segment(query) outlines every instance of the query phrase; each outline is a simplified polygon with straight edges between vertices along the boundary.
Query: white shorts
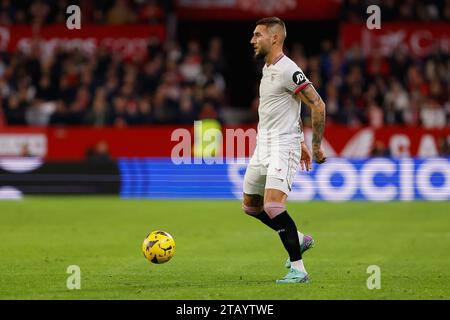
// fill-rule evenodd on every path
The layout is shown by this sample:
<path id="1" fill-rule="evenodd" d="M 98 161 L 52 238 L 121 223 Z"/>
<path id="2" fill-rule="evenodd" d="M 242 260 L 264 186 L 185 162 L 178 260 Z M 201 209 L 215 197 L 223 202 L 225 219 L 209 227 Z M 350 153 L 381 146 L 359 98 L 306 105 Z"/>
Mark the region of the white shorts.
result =
<path id="1" fill-rule="evenodd" d="M 287 195 L 291 190 L 292 184 L 300 162 L 301 156 L 300 141 L 293 143 L 273 148 L 260 148 L 256 147 L 255 152 L 249 162 L 244 178 L 243 192 L 247 194 L 257 194 L 263 196 L 265 189 L 276 189 L 282 191 Z"/>

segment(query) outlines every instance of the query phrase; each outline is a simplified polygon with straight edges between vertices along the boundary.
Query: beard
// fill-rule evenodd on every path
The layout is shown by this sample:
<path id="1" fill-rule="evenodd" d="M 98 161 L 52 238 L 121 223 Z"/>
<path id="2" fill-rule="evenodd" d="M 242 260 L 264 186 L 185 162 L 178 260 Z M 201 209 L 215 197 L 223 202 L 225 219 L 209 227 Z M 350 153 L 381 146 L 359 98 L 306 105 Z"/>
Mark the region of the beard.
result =
<path id="1" fill-rule="evenodd" d="M 260 48 L 260 50 L 254 53 L 254 58 L 258 60 L 264 59 L 267 54 L 267 51 L 262 48 Z"/>

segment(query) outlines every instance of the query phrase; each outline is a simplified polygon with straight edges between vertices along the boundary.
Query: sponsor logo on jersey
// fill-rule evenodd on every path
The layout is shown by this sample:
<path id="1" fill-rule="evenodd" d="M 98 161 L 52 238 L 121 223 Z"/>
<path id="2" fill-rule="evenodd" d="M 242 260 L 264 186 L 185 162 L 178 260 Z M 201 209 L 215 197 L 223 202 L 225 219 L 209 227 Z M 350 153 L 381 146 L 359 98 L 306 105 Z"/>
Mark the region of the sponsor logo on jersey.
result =
<path id="1" fill-rule="evenodd" d="M 307 80 L 304 74 L 300 71 L 296 71 L 293 75 L 292 78 L 294 83 L 298 85 L 299 85 Z"/>

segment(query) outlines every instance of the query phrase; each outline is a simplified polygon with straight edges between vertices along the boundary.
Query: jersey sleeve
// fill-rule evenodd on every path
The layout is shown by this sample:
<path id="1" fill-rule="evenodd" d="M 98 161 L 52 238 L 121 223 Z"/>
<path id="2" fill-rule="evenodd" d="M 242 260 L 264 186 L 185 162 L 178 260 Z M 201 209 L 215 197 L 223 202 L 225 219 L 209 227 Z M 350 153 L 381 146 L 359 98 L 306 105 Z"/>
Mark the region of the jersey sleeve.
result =
<path id="1" fill-rule="evenodd" d="M 297 66 L 295 66 L 288 68 L 284 73 L 284 86 L 288 91 L 293 93 L 295 94 L 304 89 L 307 85 L 311 83 L 302 70 Z"/>

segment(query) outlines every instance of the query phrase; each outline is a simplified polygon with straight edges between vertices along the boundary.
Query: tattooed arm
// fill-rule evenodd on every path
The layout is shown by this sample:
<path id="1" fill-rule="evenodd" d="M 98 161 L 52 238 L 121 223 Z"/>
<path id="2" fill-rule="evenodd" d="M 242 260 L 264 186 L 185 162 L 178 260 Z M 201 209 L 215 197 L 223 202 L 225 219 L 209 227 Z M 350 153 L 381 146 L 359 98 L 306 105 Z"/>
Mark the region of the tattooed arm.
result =
<path id="1" fill-rule="evenodd" d="M 313 86 L 314 85 L 309 84 L 302 90 L 297 93 L 297 97 L 311 109 L 312 127 L 313 132 L 312 145 L 312 149 L 315 159 L 317 163 L 322 163 L 326 161 L 326 157 L 321 145 L 324 133 L 325 125 L 325 104 Z"/>

